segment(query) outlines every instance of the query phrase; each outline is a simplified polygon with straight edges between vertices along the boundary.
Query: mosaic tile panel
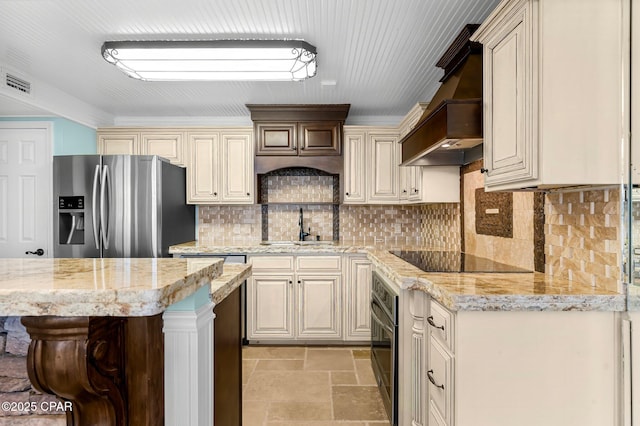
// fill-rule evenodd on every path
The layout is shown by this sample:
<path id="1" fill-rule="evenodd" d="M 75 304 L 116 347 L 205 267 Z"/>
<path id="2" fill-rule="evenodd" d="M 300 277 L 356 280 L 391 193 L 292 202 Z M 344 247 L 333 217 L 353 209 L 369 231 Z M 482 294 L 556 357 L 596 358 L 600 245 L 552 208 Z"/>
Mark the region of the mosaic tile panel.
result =
<path id="1" fill-rule="evenodd" d="M 513 192 L 513 221 L 512 238 L 480 234 L 476 232 L 476 190 L 484 187 L 484 179 L 479 169 L 463 174 L 464 220 L 464 238 L 465 252 L 531 270 L 535 269 L 534 242 L 534 211 L 533 192 Z"/>
<path id="2" fill-rule="evenodd" d="M 270 205 L 268 215 L 268 232 L 269 240 L 274 241 L 295 241 L 299 239 L 299 224 L 300 210 L 301 206 L 291 205 Z M 309 240 L 315 240 L 318 235 L 322 241 L 329 241 L 333 240 L 333 206 L 329 205 L 306 205 L 302 206 L 303 212 L 303 228 L 305 232 L 309 232 L 310 227 L 310 236 L 305 239 Z"/>
<path id="3" fill-rule="evenodd" d="M 570 192 L 546 193 L 545 206 L 545 236 L 546 273 L 573 281 L 622 292 L 621 272 L 620 211 L 620 191 L 616 189 L 605 189 Z"/>

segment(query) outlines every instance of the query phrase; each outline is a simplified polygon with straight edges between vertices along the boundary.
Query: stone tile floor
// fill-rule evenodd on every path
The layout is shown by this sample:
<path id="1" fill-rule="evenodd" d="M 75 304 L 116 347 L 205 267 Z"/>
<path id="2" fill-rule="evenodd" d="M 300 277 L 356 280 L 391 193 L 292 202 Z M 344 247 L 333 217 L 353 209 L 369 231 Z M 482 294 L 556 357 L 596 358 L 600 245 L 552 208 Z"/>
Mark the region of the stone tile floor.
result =
<path id="1" fill-rule="evenodd" d="M 389 424 L 370 365 L 370 353 L 367 347 L 334 347 L 244 346 L 243 351 L 243 426 L 388 426 Z"/>

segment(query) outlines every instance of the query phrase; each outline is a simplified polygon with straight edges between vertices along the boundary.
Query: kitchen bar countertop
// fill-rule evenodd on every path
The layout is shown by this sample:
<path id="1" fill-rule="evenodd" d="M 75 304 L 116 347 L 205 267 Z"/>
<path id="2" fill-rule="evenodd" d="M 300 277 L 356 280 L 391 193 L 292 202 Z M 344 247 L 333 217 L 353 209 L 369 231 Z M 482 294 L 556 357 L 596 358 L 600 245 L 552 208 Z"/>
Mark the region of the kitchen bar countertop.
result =
<path id="1" fill-rule="evenodd" d="M 222 301 L 237 288 L 247 279 L 251 276 L 251 265 L 245 264 L 224 264 L 222 274 L 211 282 L 211 297 L 214 304 L 218 304 Z"/>
<path id="2" fill-rule="evenodd" d="M 205 259 L 135 258 L 73 259 L 57 258 L 53 259 L 0 259 L 0 316 L 122 316 L 127 317 L 155 315 L 161 313 L 172 304 L 189 296 L 222 274 L 223 267 L 221 259 Z"/>
<path id="3" fill-rule="evenodd" d="M 377 270 L 381 272 L 400 289 L 425 291 L 450 310 L 458 311 L 624 311 L 626 306 L 626 295 L 537 272 L 526 273 L 426 273 L 392 254 L 387 250 L 394 249 L 413 249 L 417 248 L 401 245 L 381 248 L 365 243 L 343 244 L 311 244 L 307 245 L 283 244 L 264 245 L 260 244 L 221 246 L 202 244 L 192 242 L 170 247 L 170 253 L 177 254 L 212 254 L 235 253 L 258 254 L 291 254 L 366 253 Z"/>

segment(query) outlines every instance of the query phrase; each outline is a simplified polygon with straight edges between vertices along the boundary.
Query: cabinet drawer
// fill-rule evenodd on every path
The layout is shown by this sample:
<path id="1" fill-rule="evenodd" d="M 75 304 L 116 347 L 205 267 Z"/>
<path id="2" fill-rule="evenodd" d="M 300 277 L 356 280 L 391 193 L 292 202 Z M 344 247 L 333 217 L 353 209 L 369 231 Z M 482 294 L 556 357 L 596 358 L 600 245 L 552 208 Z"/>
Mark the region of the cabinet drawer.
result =
<path id="1" fill-rule="evenodd" d="M 292 272 L 294 265 L 293 256 L 257 256 L 250 258 L 250 262 L 253 270 L 258 270 L 264 272 L 272 271 L 277 272 L 285 270 Z"/>
<path id="2" fill-rule="evenodd" d="M 298 256 L 296 263 L 296 271 L 314 271 L 318 272 L 341 271 L 341 256 Z"/>
<path id="3" fill-rule="evenodd" d="M 429 305 L 429 314 L 427 318 L 428 327 L 431 332 L 431 335 L 436 337 L 446 348 L 452 352 L 454 352 L 454 345 L 453 314 L 448 310 L 433 300 L 430 300 Z"/>
<path id="4" fill-rule="evenodd" d="M 446 424 L 450 424 L 452 417 L 452 403 L 453 391 L 452 387 L 453 383 L 452 377 L 453 373 L 453 358 L 434 336 L 429 337 L 429 348 L 427 374 L 426 380 L 429 388 L 428 393 L 430 406 L 434 406 L 441 415 Z"/>

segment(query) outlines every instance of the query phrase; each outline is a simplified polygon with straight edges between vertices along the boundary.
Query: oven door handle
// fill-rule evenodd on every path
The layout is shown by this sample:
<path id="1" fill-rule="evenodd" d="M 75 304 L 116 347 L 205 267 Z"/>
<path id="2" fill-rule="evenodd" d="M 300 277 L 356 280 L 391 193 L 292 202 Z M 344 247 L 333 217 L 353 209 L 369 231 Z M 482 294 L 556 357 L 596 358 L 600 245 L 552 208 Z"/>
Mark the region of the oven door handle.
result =
<path id="1" fill-rule="evenodd" d="M 375 312 L 372 308 L 371 313 L 371 315 L 374 320 L 383 328 L 390 333 L 394 334 L 394 332 L 393 328 L 384 323 L 380 318 Z M 373 300 L 372 301 L 372 306 L 375 305 L 379 307 L 378 303 Z"/>

